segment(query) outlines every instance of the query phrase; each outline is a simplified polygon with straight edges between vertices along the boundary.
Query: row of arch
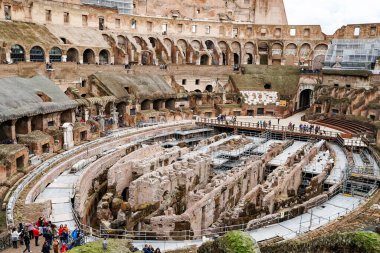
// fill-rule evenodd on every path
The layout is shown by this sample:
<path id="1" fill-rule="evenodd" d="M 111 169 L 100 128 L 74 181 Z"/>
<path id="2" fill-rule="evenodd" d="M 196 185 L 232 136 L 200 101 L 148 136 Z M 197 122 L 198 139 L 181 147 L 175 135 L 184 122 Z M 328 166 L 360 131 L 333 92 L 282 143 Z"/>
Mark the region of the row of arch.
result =
<path id="1" fill-rule="evenodd" d="M 48 56 L 48 61 L 46 58 L 45 51 L 39 46 L 35 46 L 31 48 L 29 53 L 31 62 L 63 62 L 63 51 L 58 47 L 54 47 L 50 49 Z M 16 44 L 11 46 L 10 58 L 13 63 L 22 62 L 26 60 L 26 50 L 20 44 Z M 86 49 L 83 53 L 83 63 L 88 64 L 95 64 L 96 62 L 95 52 L 91 49 Z M 67 62 L 74 62 L 76 63 L 80 61 L 79 55 L 79 51 L 75 48 L 69 48 L 66 53 L 67 58 L 66 59 Z M 99 52 L 99 64 L 110 64 L 110 51 L 104 49 Z"/>

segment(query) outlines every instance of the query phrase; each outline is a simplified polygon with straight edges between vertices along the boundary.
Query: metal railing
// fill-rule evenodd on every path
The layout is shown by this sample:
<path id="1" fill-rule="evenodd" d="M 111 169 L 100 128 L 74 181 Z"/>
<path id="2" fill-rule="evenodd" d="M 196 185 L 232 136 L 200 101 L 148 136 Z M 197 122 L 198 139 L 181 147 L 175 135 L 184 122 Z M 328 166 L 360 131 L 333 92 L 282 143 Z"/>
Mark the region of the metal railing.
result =
<path id="1" fill-rule="evenodd" d="M 273 131 L 289 133 L 294 133 L 303 134 L 308 136 L 319 137 L 331 137 L 335 138 L 339 135 L 337 132 L 322 130 L 318 132 L 314 130 L 310 131 L 306 131 L 298 127 L 290 128 L 286 126 L 274 125 L 269 126 L 269 125 L 264 127 L 263 124 L 255 123 L 251 122 L 233 121 L 225 121 L 215 119 L 205 118 L 198 118 L 196 122 L 198 123 L 202 123 L 207 125 L 225 127 L 233 127 L 240 128 L 238 127 L 250 128 L 253 130 L 258 130 Z"/>

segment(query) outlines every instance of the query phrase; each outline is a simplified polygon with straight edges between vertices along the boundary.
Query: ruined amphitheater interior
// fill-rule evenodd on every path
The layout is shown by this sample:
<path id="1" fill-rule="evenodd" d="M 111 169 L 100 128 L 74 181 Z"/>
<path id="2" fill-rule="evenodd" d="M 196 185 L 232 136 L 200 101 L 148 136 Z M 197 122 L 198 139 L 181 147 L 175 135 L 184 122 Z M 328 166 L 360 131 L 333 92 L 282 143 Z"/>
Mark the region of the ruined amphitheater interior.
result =
<path id="1" fill-rule="evenodd" d="M 345 219 L 357 220 L 350 230 L 379 230 L 380 218 L 379 198 L 380 170 L 380 23 L 352 24 L 342 26 L 332 34 L 325 34 L 320 25 L 293 25 L 288 23 L 284 2 L 280 0 L 190 1 L 74 0 L 32 1 L 0 0 L 0 196 L 1 200 L 0 249 L 10 253 L 9 231 L 18 224 L 32 222 L 43 216 L 56 225 L 67 224 L 70 229 L 81 228 L 84 244 L 104 237 L 130 239 L 135 247 L 142 249 L 148 242 L 167 251 L 201 244 L 235 230 L 244 231 L 262 247 L 303 237 L 318 238 L 326 231 L 346 232 Z"/>

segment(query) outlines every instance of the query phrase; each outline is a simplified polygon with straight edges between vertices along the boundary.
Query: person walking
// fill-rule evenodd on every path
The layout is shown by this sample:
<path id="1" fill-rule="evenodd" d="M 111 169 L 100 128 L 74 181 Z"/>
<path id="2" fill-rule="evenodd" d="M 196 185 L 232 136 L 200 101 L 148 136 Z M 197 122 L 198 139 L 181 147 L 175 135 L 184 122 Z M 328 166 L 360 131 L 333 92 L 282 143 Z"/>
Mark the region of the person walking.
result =
<path id="1" fill-rule="evenodd" d="M 38 225 L 36 225 L 33 230 L 33 235 L 35 239 L 35 246 L 39 246 L 38 241 L 39 235 L 40 237 L 40 232 L 37 226 Z"/>
<path id="2" fill-rule="evenodd" d="M 59 253 L 59 243 L 57 239 L 54 239 L 53 244 L 53 252 L 55 253 Z"/>
<path id="3" fill-rule="evenodd" d="M 41 253 L 50 253 L 50 248 L 47 241 L 44 241 L 42 248 Z"/>
<path id="4" fill-rule="evenodd" d="M 16 249 L 18 248 L 18 244 L 17 244 L 19 239 L 19 235 L 22 233 L 17 232 L 16 228 L 13 228 L 12 230 L 11 237 L 13 248 L 17 248 Z"/>
<path id="5" fill-rule="evenodd" d="M 23 253 L 27 251 L 28 252 L 30 253 L 31 252 L 30 249 L 30 238 L 28 233 L 25 233 L 24 236 L 23 241 L 24 239 L 25 249 L 24 248 Z"/>

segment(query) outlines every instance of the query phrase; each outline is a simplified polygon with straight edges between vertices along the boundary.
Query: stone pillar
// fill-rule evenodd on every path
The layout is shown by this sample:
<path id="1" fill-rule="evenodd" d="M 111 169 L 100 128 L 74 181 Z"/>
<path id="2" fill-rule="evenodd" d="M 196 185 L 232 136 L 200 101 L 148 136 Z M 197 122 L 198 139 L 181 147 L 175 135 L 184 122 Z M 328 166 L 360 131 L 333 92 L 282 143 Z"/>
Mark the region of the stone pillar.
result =
<path id="1" fill-rule="evenodd" d="M 114 62 L 114 56 L 111 56 L 110 60 L 110 64 L 114 64 L 115 60 Z"/>
<path id="2" fill-rule="evenodd" d="M 11 63 L 11 55 L 10 51 L 7 51 L 6 54 L 6 59 L 8 63 Z"/>
<path id="3" fill-rule="evenodd" d="M 16 139 L 16 128 L 15 123 L 16 125 L 16 120 L 12 120 L 11 122 L 10 131 L 10 135 L 11 139 L 15 141 Z"/>
<path id="4" fill-rule="evenodd" d="M 113 105 L 111 110 L 111 114 L 113 119 L 113 123 L 112 128 L 115 129 L 118 127 L 118 117 L 119 113 L 117 111 L 115 106 Z"/>
<path id="5" fill-rule="evenodd" d="M 62 62 L 67 62 L 67 56 L 68 55 L 64 54 L 62 56 Z"/>
<path id="6" fill-rule="evenodd" d="M 89 109 L 88 108 L 84 108 L 84 120 L 86 123 L 89 119 Z"/>
<path id="7" fill-rule="evenodd" d="M 193 63 L 193 52 L 190 52 L 189 55 L 189 63 Z"/>
<path id="8" fill-rule="evenodd" d="M 68 150 L 74 147 L 73 129 L 73 125 L 70 123 L 65 123 L 62 125 L 64 137 L 63 149 Z"/>
<path id="9" fill-rule="evenodd" d="M 100 57 L 97 55 L 95 55 L 95 64 L 98 63 L 99 65 L 100 61 L 99 63 Z"/>

